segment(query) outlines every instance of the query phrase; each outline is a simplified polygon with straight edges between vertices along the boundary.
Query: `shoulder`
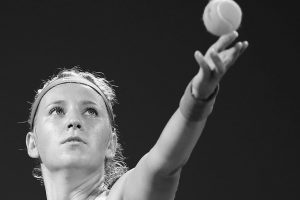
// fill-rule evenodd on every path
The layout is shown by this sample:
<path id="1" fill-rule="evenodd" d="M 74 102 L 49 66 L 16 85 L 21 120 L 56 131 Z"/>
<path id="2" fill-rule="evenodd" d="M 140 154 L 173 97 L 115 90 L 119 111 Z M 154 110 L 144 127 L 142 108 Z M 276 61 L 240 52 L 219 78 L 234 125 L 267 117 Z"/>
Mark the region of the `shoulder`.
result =
<path id="1" fill-rule="evenodd" d="M 108 194 L 109 196 L 109 191 L 104 191 L 106 192 L 102 192 L 95 200 L 107 200 Z"/>
<path id="2" fill-rule="evenodd" d="M 107 200 L 122 200 L 123 198 L 123 194 L 126 178 L 132 171 L 132 169 L 128 171 L 117 180 L 114 184 L 109 192 L 108 196 L 104 199 Z M 95 200 L 105 200 L 100 198 Z"/>

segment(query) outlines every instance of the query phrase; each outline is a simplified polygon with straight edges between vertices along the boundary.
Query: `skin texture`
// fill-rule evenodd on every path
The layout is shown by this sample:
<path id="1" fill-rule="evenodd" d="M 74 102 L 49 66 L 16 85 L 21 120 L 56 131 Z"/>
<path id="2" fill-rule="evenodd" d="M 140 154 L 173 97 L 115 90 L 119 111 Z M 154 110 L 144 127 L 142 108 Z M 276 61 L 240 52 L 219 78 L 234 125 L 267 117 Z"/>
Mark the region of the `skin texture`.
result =
<path id="1" fill-rule="evenodd" d="M 113 156 L 115 143 L 111 132 L 107 113 L 101 97 L 89 88 L 72 84 L 66 84 L 53 89 L 48 92 L 42 101 L 38 112 L 35 131 L 27 135 L 27 142 L 28 154 L 34 158 L 40 156 L 43 162 L 42 167 L 48 200 L 73 200 L 93 199 L 97 197 L 89 195 L 101 180 L 103 175 L 104 156 Z M 149 152 L 141 158 L 136 167 L 124 174 L 113 186 L 106 200 L 174 200 L 179 181 L 181 169 L 188 160 L 201 134 L 206 122 L 206 118 L 199 121 L 189 121 L 182 114 L 178 108 L 163 130 L 157 142 Z M 199 66 L 199 71 L 191 81 L 192 95 L 199 101 L 205 101 L 215 90 L 222 78 L 248 46 L 248 42 L 237 42 L 233 47 L 228 48 L 238 36 L 236 31 L 219 38 L 208 50 L 203 56 L 200 51 L 195 51 L 195 59 Z M 63 100 L 67 110 L 64 115 L 49 115 L 48 104 L 58 100 Z M 59 144 L 64 139 L 71 134 L 79 134 L 88 143 L 76 146 Z M 91 101 L 97 101 L 97 105 L 101 114 L 97 117 L 92 116 L 81 103 L 87 99 Z"/>
<path id="2" fill-rule="evenodd" d="M 193 84 L 193 93 L 196 98 L 203 99 L 207 98 L 214 90 L 229 69 L 244 52 L 248 46 L 248 41 L 238 42 L 232 47 L 228 49 L 225 48 L 232 44 L 234 40 L 238 37 L 238 32 L 235 31 L 231 33 L 220 37 L 217 42 L 212 45 L 207 51 L 204 56 L 200 51 L 196 51 L 194 55 L 196 60 L 199 65 L 199 71 L 193 79 L 192 86 Z"/>
<path id="3" fill-rule="evenodd" d="M 119 194 L 112 198 L 107 198 L 110 200 L 120 199 L 129 200 L 170 200 L 175 198 L 175 194 L 177 189 L 181 170 L 190 157 L 192 151 L 201 135 L 207 119 L 199 121 L 193 122 L 187 120 L 178 109 L 177 109 L 165 127 L 154 147 L 142 158 L 134 169 L 128 173 L 124 180 L 121 179 L 119 184 L 115 184 L 117 189 L 111 191 Z M 192 92 L 194 97 L 200 101 L 205 100 L 213 93 L 223 77 L 226 73 L 248 46 L 248 41 L 238 42 L 231 48 L 227 49 L 239 35 L 236 31 L 219 38 L 208 50 L 204 56 L 198 51 L 195 52 L 195 58 L 199 66 L 199 70 L 192 81 Z"/>
<path id="4" fill-rule="evenodd" d="M 27 138 L 27 144 L 29 151 L 29 155 L 34 158 L 40 157 L 42 161 L 42 169 L 46 186 L 53 179 L 57 179 L 58 176 L 64 177 L 65 181 L 61 180 L 56 180 L 62 183 L 66 181 L 72 183 L 67 191 L 81 184 L 79 180 L 90 180 L 86 178 L 94 175 L 98 175 L 98 181 L 103 174 L 104 162 L 105 157 L 113 156 L 114 150 L 114 146 L 111 141 L 112 137 L 111 129 L 106 108 L 101 96 L 95 92 L 92 88 L 79 84 L 69 83 L 67 84 L 59 85 L 47 92 L 41 101 L 36 118 L 36 125 L 33 133 L 28 133 Z M 78 136 L 85 142 L 74 143 L 70 142 L 62 143 L 63 141 L 72 136 Z M 53 184 L 50 186 L 51 190 L 56 191 Z"/>

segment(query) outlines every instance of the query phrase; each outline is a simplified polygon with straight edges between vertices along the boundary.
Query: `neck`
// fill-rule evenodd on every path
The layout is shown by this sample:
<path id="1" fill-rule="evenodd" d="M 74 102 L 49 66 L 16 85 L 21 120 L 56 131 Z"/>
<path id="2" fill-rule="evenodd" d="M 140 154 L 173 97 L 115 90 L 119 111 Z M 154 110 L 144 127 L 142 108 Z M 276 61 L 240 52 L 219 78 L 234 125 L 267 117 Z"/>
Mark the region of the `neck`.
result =
<path id="1" fill-rule="evenodd" d="M 54 172 L 50 172 L 46 167 L 42 165 L 43 178 L 47 197 L 47 200 L 93 200 L 97 197 L 99 189 L 104 180 L 103 170 L 96 171 L 92 173 L 88 173 L 77 170 L 62 170 Z"/>

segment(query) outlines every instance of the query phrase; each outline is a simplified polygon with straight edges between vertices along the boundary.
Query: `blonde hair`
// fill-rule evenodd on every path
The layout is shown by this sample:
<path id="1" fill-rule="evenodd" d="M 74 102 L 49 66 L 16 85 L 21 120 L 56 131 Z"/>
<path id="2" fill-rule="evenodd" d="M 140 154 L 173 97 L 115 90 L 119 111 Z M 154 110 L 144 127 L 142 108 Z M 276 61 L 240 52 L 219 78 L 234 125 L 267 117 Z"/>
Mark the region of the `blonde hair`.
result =
<path id="1" fill-rule="evenodd" d="M 76 78 L 82 78 L 90 82 L 100 90 L 103 95 L 102 96 L 108 104 L 108 112 L 113 113 L 109 117 L 111 118 L 110 121 L 112 129 L 117 139 L 117 143 L 115 155 L 113 158 L 105 158 L 104 179 L 104 184 L 102 184 L 100 190 L 109 190 L 116 180 L 124 174 L 128 169 L 125 162 L 124 163 L 125 158 L 122 153 L 123 149 L 118 141 L 117 132 L 112 106 L 116 103 L 116 96 L 114 91 L 110 82 L 105 79 L 103 74 L 87 72 L 83 72 L 79 67 L 74 67 L 70 69 L 62 69 L 58 74 L 53 76 L 48 80 L 44 82 L 42 88 L 37 91 L 30 112 L 30 116 L 28 121 L 31 131 L 34 129 L 35 113 L 38 108 L 38 101 L 42 98 L 40 96 L 43 90 L 50 84 L 57 80 L 69 77 Z M 43 178 L 40 165 L 42 161 L 39 157 L 36 161 L 36 166 L 33 170 L 33 176 L 39 180 L 43 185 Z M 33 106 L 37 105 L 37 107 Z"/>

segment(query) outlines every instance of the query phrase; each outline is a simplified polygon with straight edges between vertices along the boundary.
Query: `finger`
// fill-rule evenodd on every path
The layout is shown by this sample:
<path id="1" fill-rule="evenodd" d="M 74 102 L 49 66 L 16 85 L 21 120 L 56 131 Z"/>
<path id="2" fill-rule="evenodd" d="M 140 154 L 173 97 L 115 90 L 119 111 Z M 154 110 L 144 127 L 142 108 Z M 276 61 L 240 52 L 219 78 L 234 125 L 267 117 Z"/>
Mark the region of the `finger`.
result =
<path id="1" fill-rule="evenodd" d="M 246 49 L 248 47 L 248 43 L 247 41 L 245 42 L 239 42 L 235 44 L 235 46 L 227 50 L 226 49 L 225 55 L 227 55 L 225 59 L 224 57 L 224 62 L 227 69 L 234 64 L 234 63 L 238 58 Z"/>
<path id="2" fill-rule="evenodd" d="M 225 70 L 224 65 L 220 57 L 216 51 L 212 50 L 210 55 L 213 62 L 214 62 L 215 68 L 216 69 L 214 69 L 217 74 L 221 76 L 225 73 Z"/>
<path id="3" fill-rule="evenodd" d="M 241 56 L 248 47 L 249 45 L 247 41 L 245 41 L 241 43 L 241 47 L 238 53 L 239 54 L 235 56 L 234 61 L 235 62 L 237 58 Z"/>
<path id="4" fill-rule="evenodd" d="M 240 55 L 244 53 L 244 51 L 248 48 L 249 44 L 248 41 L 244 41 L 242 44 L 242 48 L 240 52 Z"/>
<path id="5" fill-rule="evenodd" d="M 198 64 L 202 70 L 203 70 L 204 74 L 210 74 L 212 69 L 210 68 L 203 55 L 200 51 L 195 51 L 194 56 Z"/>
<path id="6" fill-rule="evenodd" d="M 227 48 L 238 36 L 238 32 L 234 31 L 233 32 L 226 35 L 221 36 L 218 40 L 217 42 L 212 45 L 212 49 L 215 49 L 216 52 L 220 52 Z"/>
<path id="7" fill-rule="evenodd" d="M 239 55 L 243 47 L 243 43 L 241 42 L 237 42 L 233 47 L 228 50 L 228 55 L 232 56 L 230 57 L 233 58 Z"/>

